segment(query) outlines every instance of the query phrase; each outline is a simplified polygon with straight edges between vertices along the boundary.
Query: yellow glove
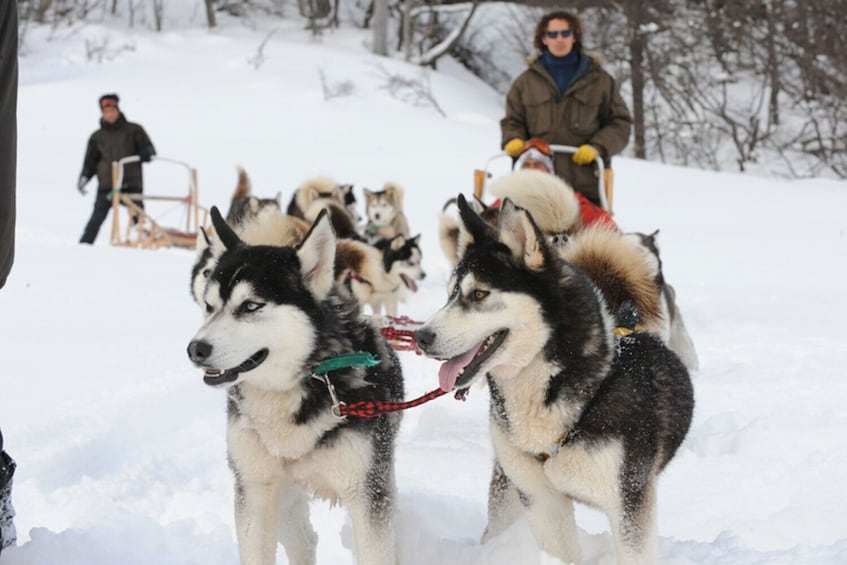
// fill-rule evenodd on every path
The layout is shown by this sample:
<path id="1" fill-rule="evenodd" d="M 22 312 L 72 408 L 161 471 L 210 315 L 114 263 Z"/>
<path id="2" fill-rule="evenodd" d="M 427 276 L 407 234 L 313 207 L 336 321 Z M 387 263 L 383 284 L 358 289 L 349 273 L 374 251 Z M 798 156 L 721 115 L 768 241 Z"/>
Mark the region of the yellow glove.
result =
<path id="1" fill-rule="evenodd" d="M 573 162 L 579 165 L 586 165 L 592 163 L 598 155 L 598 151 L 593 146 L 586 144 L 579 147 L 572 157 Z"/>
<path id="2" fill-rule="evenodd" d="M 504 145 L 504 151 L 510 156 L 514 158 L 518 156 L 523 148 L 525 141 L 519 138 L 513 138 Z"/>

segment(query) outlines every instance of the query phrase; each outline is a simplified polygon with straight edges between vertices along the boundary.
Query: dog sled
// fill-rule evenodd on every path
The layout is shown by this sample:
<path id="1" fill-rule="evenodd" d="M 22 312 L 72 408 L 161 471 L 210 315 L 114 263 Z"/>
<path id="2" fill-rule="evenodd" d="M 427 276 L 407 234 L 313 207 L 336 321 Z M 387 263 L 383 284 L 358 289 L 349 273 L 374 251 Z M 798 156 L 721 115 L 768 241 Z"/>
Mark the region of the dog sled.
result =
<path id="1" fill-rule="evenodd" d="M 596 168 L 598 181 L 598 190 L 602 207 L 608 214 L 613 214 L 613 172 L 611 168 L 606 168 L 601 157 L 597 155 L 593 161 Z M 505 157 L 511 158 L 506 152 L 500 152 L 487 160 L 483 168 L 474 170 L 474 194 L 478 199 L 482 199 L 487 181 L 494 175 L 490 172 L 493 163 Z M 573 154 L 579 149 L 575 146 L 563 145 L 549 145 L 551 152 L 557 153 Z"/>
<path id="2" fill-rule="evenodd" d="M 199 227 L 206 224 L 209 211 L 199 205 L 198 196 L 197 171 L 185 162 L 164 157 L 154 156 L 153 162 L 171 164 L 185 169 L 188 177 L 187 193 L 180 196 L 123 193 L 120 189 L 122 185 L 125 164 L 141 161 L 139 155 L 134 155 L 112 162 L 112 215 L 111 244 L 117 246 L 156 249 L 162 247 L 172 247 L 195 248 Z M 181 227 L 173 227 L 165 224 L 165 217 L 179 209 L 182 210 L 183 221 Z M 122 218 L 121 205 L 126 209 L 126 225 Z M 158 208 L 154 216 L 153 207 Z M 144 209 L 138 204 L 144 202 Z M 159 209 L 163 203 L 164 210 Z"/>

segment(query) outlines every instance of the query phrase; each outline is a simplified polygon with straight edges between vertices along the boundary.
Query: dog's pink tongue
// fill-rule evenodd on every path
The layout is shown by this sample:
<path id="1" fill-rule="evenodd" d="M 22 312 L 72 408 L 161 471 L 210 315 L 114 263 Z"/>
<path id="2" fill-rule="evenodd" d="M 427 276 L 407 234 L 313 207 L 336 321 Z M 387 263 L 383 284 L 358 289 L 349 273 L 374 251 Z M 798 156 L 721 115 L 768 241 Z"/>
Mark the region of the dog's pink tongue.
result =
<path id="1" fill-rule="evenodd" d="M 414 280 L 410 277 L 404 274 L 401 274 L 401 278 L 407 287 L 413 292 L 417 292 L 418 288 Z"/>
<path id="2" fill-rule="evenodd" d="M 451 359 L 443 363 L 439 370 L 439 384 L 441 389 L 446 392 L 452 391 L 455 386 L 459 373 L 473 358 L 478 348 L 476 346 L 467 352 Z"/>

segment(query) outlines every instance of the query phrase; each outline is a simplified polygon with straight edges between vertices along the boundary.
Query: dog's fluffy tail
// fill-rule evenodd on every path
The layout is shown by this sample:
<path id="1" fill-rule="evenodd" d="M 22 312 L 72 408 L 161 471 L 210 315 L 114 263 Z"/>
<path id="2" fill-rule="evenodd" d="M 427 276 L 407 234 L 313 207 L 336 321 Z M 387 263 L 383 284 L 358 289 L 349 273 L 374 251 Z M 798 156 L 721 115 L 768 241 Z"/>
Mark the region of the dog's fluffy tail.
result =
<path id="1" fill-rule="evenodd" d="M 630 307 L 635 309 L 635 320 L 641 330 L 659 335 L 664 325 L 661 304 L 661 286 L 657 283 L 654 270 L 638 245 L 623 236 L 619 231 L 601 226 L 591 226 L 572 236 L 566 245 L 559 249 L 560 256 L 586 273 L 600 290 L 612 314 L 616 317 Z"/>
<path id="2" fill-rule="evenodd" d="M 572 188 L 560 178 L 552 174 L 535 170 L 519 170 L 496 180 L 489 189 L 493 196 L 503 199 L 508 197 L 516 204 L 529 212 L 540 229 L 548 234 L 561 233 L 573 233 L 579 230 L 581 226 L 580 206 Z"/>
<path id="3" fill-rule="evenodd" d="M 243 167 L 237 165 L 238 177 L 237 185 L 232 196 L 232 200 L 249 196 L 251 193 L 251 185 L 249 177 Z"/>
<path id="4" fill-rule="evenodd" d="M 386 192 L 392 203 L 398 210 L 402 211 L 405 191 L 402 186 L 397 183 L 389 180 L 388 182 L 384 183 L 382 190 Z"/>

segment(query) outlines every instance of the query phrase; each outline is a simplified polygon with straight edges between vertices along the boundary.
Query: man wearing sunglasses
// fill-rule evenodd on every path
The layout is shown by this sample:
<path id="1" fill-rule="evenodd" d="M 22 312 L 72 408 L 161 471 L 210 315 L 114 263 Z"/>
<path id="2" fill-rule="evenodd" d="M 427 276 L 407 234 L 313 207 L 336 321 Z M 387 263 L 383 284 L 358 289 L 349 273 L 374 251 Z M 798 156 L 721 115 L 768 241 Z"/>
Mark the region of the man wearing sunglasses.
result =
<path id="1" fill-rule="evenodd" d="M 98 187 L 93 211 L 79 243 L 92 244 L 95 240 L 101 226 L 113 204 L 109 195 L 112 188 L 111 163 L 127 156 L 139 155 L 141 162 L 149 162 L 156 153 L 151 140 L 141 125 L 128 121 L 118 107 L 119 98 L 117 94 L 103 94 L 98 102 L 101 113 L 100 128 L 89 137 L 81 173 L 77 183 L 77 188 L 82 195 L 86 194 L 86 185 L 95 174 L 98 180 Z M 124 166 L 121 192 L 129 194 L 142 194 L 143 184 L 141 163 L 132 161 Z M 143 200 L 135 203 L 143 209 Z"/>
<path id="2" fill-rule="evenodd" d="M 604 70 L 596 57 L 583 53 L 583 24 L 576 15 L 564 11 L 555 11 L 544 16 L 535 27 L 534 44 L 540 53 L 529 59 L 529 68 L 516 78 L 507 95 L 505 116 L 501 121 L 501 146 L 512 157 L 518 156 L 529 138 L 540 138 L 551 144 L 577 146 L 578 150 L 572 155 L 557 153 L 554 157 L 555 173 L 597 205 L 601 204 L 594 160 L 600 156 L 608 169 L 612 156 L 621 152 L 628 143 L 632 119 L 614 78 Z"/>

